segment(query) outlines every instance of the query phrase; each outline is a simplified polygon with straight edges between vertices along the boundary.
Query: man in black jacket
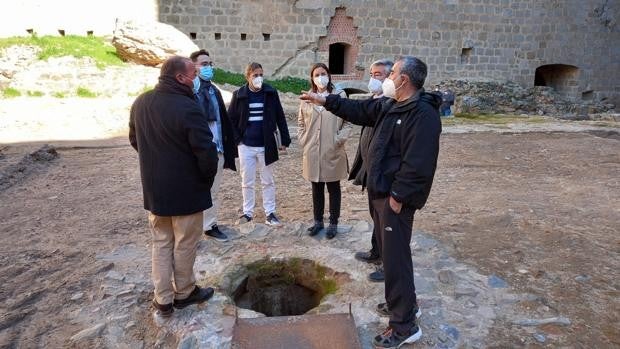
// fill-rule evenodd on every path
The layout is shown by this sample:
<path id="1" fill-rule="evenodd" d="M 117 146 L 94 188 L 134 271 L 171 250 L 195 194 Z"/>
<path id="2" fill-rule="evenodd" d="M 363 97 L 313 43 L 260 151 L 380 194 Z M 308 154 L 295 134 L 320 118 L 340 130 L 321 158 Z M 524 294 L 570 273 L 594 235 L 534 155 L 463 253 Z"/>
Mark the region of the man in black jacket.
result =
<path id="1" fill-rule="evenodd" d="M 361 131 L 359 143 L 356 156 L 350 171 L 349 180 L 353 180 L 353 184 L 361 185 L 363 191 L 365 184 L 366 173 L 366 168 L 368 161 L 368 149 L 374 128 L 369 126 L 364 126 Z M 382 83 L 389 75 L 394 64 L 391 60 L 385 59 L 381 59 L 372 63 L 370 67 L 370 79 L 368 85 L 368 89 L 372 94 L 371 98 L 375 99 L 380 98 L 388 98 L 383 96 Z M 371 240 L 371 249 L 367 251 L 355 253 L 355 258 L 363 262 L 381 264 L 381 253 L 377 241 L 377 234 L 378 226 L 374 225 Z M 368 279 L 373 282 L 384 282 L 384 275 L 382 266 L 378 266 L 376 271 L 369 274 Z M 372 217 L 374 212 L 371 199 L 369 195 L 369 211 Z"/>
<path id="2" fill-rule="evenodd" d="M 236 172 L 235 159 L 237 156 L 237 148 L 235 142 L 234 129 L 228 116 L 226 108 L 220 91 L 211 81 L 214 75 L 213 62 L 209 54 L 205 49 L 191 53 L 190 58 L 194 63 L 197 71 L 197 76 L 194 82 L 194 91 L 200 106 L 202 108 L 217 147 L 218 155 L 218 163 L 217 172 L 211 189 L 212 207 L 204 211 L 203 224 L 203 228 L 206 237 L 213 238 L 219 241 L 224 242 L 228 240 L 227 235 L 220 231 L 217 224 L 218 204 L 217 195 L 221 181 L 223 169 L 230 169 Z"/>
<path id="3" fill-rule="evenodd" d="M 438 158 L 441 124 L 438 112 L 440 96 L 425 93 L 423 87 L 427 74 L 426 64 L 413 56 L 404 56 L 397 60 L 390 75 L 383 83 L 383 93 L 389 100 L 378 99 L 358 101 L 345 99 L 332 95 L 325 97 L 310 92 L 302 94 L 301 99 L 325 106 L 327 110 L 355 124 L 375 127 L 369 146 L 366 183 L 374 210 L 373 221 L 379 228 L 378 243 L 381 249 L 385 278 L 385 302 L 377 305 L 377 312 L 390 317 L 388 329 L 374 338 L 373 342 L 376 347 L 393 347 L 417 341 L 421 336 L 421 331 L 415 321 L 420 314 L 416 299 L 410 245 L 414 212 L 424 206 L 430 192 Z"/>
<path id="4" fill-rule="evenodd" d="M 172 315 L 173 308 L 181 308 L 208 300 L 214 293 L 213 288 L 201 288 L 195 285 L 193 269 L 198 242 L 202 234 L 202 212 L 212 205 L 210 191 L 217 169 L 217 149 L 202 111 L 194 98 L 192 87 L 196 73 L 194 65 L 189 58 L 176 56 L 166 60 L 162 66 L 158 84 L 153 91 L 145 92 L 137 98 L 131 107 L 129 141 L 138 152 L 144 199 L 144 207 L 147 211 L 152 235 L 152 276 L 155 290 L 152 304 L 160 315 L 166 317 Z"/>

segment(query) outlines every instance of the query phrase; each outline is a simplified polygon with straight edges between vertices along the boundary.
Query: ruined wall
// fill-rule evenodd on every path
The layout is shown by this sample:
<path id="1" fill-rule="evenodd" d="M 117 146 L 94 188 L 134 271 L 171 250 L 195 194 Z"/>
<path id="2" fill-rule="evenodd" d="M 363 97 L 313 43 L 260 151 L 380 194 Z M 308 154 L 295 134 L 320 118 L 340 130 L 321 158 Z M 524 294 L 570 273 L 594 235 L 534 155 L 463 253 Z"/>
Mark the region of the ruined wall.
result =
<path id="1" fill-rule="evenodd" d="M 159 0 L 159 17 L 161 21 L 175 26 L 194 38 L 198 45 L 209 50 L 219 67 L 239 72 L 249 61 L 257 61 L 263 64 L 268 75 L 275 76 L 289 75 L 307 77 L 310 64 L 318 61 L 330 63 L 329 49 L 330 37 L 347 36 L 344 48 L 346 56 L 356 55 L 343 60 L 350 70 L 342 78 L 365 75 L 370 63 L 376 59 L 406 54 L 418 56 L 429 65 L 429 84 L 452 78 L 464 78 L 490 80 L 513 80 L 525 87 L 534 86 L 536 69 L 541 66 L 555 64 L 575 66 L 578 71 L 570 71 L 571 77 L 564 79 L 557 77 L 555 81 L 568 81 L 573 86 L 562 86 L 563 91 L 578 99 L 583 95 L 598 99 L 607 97 L 618 104 L 620 91 L 620 36 L 618 23 L 620 2 L 609 0 L 436 0 L 431 1 L 335 0 Z M 341 24 L 329 32 L 330 22 L 336 15 L 339 6 L 350 19 L 358 40 L 351 40 L 351 28 Z"/>

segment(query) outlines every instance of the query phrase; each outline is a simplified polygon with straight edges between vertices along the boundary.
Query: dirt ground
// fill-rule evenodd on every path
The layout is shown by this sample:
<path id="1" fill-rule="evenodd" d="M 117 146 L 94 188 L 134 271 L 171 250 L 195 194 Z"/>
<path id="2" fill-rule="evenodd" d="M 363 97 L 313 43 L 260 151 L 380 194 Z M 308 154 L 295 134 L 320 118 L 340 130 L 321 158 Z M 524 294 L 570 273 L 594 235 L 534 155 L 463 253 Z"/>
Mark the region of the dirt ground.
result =
<path id="1" fill-rule="evenodd" d="M 620 347 L 620 234 L 620 138 L 618 132 L 582 133 L 543 132 L 517 133 L 480 132 L 442 135 L 439 165 L 429 203 L 415 218 L 414 227 L 430 233 L 453 250 L 454 256 L 484 273 L 500 275 L 517 292 L 530 293 L 537 296 L 518 305 L 533 317 L 543 309 L 570 318 L 571 326 L 544 325 L 540 330 L 555 336 L 554 341 L 543 344 L 523 344 L 523 329 L 506 319 L 499 319 L 488 339 L 489 347 L 546 347 L 605 348 Z M 0 246 L 0 348 L 66 347 L 70 337 L 83 328 L 71 319 L 96 293 L 100 278 L 112 266 L 95 257 L 126 244 L 147 245 L 150 238 L 147 230 L 136 154 L 124 137 L 103 140 L 78 142 L 51 142 L 58 152 L 58 158 L 23 161 L 23 157 L 42 145 L 37 143 L 0 145 L 0 230 L 3 242 Z M 300 149 L 294 144 L 276 166 L 278 213 L 286 221 L 311 221 L 310 185 L 300 177 Z M 222 184 L 220 224 L 232 225 L 238 216 L 241 203 L 240 176 L 229 171 Z M 349 183 L 343 183 L 342 221 L 367 218 L 365 193 Z M 144 295 L 137 318 L 147 313 L 149 295 Z M 149 342 L 150 331 L 133 330 L 133 335 Z M 357 143 L 355 139 L 347 144 L 351 162 Z M 264 219 L 262 210 L 258 209 L 256 219 Z"/>

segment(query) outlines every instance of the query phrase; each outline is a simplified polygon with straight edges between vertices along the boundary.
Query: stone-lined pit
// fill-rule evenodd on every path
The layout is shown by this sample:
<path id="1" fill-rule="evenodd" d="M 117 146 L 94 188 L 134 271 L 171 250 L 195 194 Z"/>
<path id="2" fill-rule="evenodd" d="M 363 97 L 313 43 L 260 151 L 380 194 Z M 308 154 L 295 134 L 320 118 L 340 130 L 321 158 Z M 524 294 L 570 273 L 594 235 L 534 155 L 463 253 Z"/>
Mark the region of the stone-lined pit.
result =
<path id="1" fill-rule="evenodd" d="M 328 294 L 333 293 L 338 289 L 334 271 L 308 259 L 290 258 L 292 259 L 280 260 L 263 259 L 245 266 L 246 275 L 232 293 L 232 297 L 238 307 L 248 309 L 265 314 L 267 316 L 288 316 L 304 314 L 319 305 L 323 297 Z"/>

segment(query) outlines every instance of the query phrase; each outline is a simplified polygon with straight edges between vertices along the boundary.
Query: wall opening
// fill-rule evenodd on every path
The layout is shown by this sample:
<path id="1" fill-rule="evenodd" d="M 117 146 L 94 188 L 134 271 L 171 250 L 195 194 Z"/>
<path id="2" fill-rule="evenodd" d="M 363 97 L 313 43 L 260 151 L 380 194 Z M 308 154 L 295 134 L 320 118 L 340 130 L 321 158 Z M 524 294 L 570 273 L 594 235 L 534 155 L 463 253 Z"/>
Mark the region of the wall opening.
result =
<path id="1" fill-rule="evenodd" d="M 264 41 L 270 41 L 270 34 L 268 33 L 264 33 L 262 34 L 263 36 Z"/>
<path id="2" fill-rule="evenodd" d="M 594 94 L 592 90 L 590 90 L 582 92 L 581 96 L 583 101 L 589 101 L 593 100 L 593 98 Z"/>
<path id="3" fill-rule="evenodd" d="M 578 95 L 579 75 L 579 68 L 573 65 L 559 64 L 549 64 L 538 67 L 535 72 L 534 85 L 537 86 L 546 86 L 551 87 L 561 94 L 574 97 Z"/>
<path id="4" fill-rule="evenodd" d="M 63 29 L 58 29 L 58 32 L 61 36 L 65 36 L 65 30 Z"/>
<path id="5" fill-rule="evenodd" d="M 472 54 L 473 50 L 473 48 L 462 48 L 462 51 L 460 56 L 461 62 L 462 64 L 466 64 L 470 62 L 470 58 Z"/>
<path id="6" fill-rule="evenodd" d="M 34 32 L 35 31 L 31 28 L 27 29 L 26 30 L 28 34 L 33 34 Z"/>
<path id="7" fill-rule="evenodd" d="M 89 30 L 86 32 L 87 36 L 92 36 L 94 35 L 94 31 L 93 30 Z"/>
<path id="8" fill-rule="evenodd" d="M 214 39 L 217 40 L 221 40 L 221 33 L 214 33 Z"/>
<path id="9" fill-rule="evenodd" d="M 330 20 L 327 30 L 327 35 L 319 38 L 318 51 L 319 54 L 318 61 L 327 61 L 332 76 L 332 80 L 357 80 L 362 78 L 365 68 L 356 66 L 357 57 L 361 46 L 361 41 L 357 34 L 357 29 L 351 16 L 346 16 L 346 7 L 336 7 L 334 16 Z"/>
<path id="10" fill-rule="evenodd" d="M 331 74 L 345 74 L 346 59 L 350 45 L 342 43 L 336 43 L 329 45 L 329 67 Z"/>
<path id="11" fill-rule="evenodd" d="M 192 40 L 195 40 L 197 36 L 197 33 L 193 32 L 191 32 L 190 31 L 189 36 Z"/>
<path id="12" fill-rule="evenodd" d="M 246 33 L 242 33 L 241 32 L 240 37 L 242 41 L 246 41 L 247 39 L 247 35 Z"/>

